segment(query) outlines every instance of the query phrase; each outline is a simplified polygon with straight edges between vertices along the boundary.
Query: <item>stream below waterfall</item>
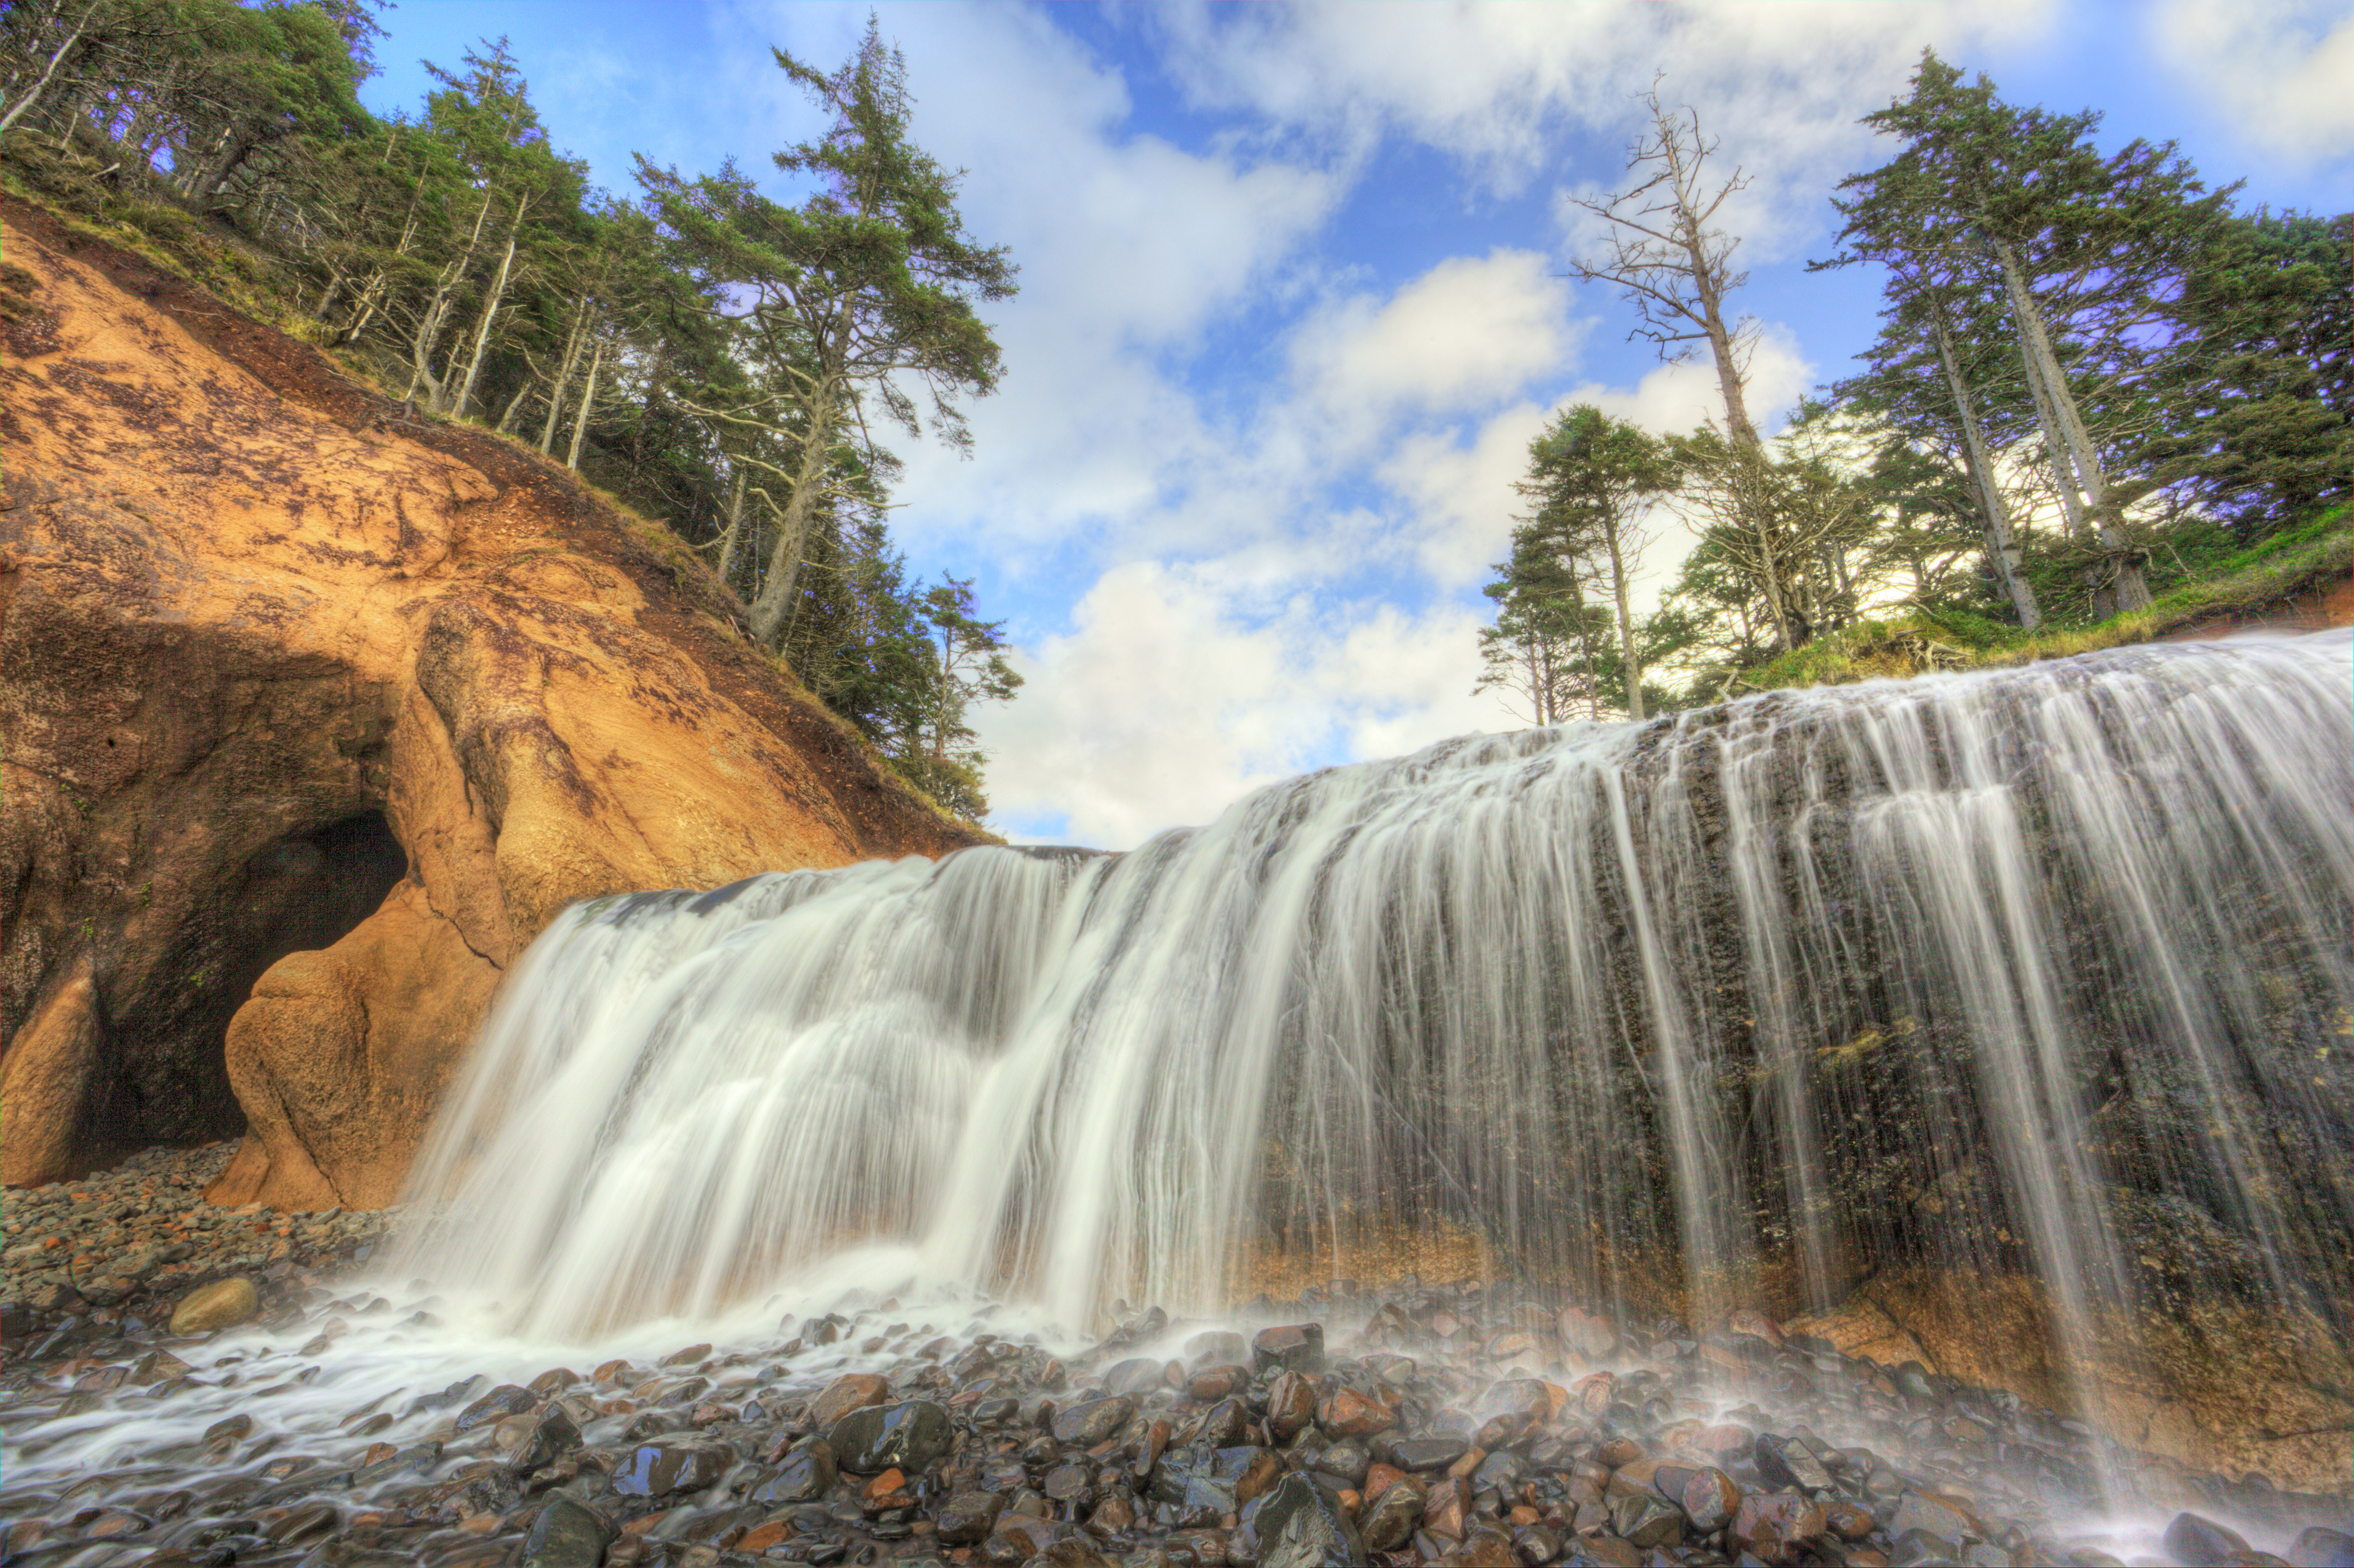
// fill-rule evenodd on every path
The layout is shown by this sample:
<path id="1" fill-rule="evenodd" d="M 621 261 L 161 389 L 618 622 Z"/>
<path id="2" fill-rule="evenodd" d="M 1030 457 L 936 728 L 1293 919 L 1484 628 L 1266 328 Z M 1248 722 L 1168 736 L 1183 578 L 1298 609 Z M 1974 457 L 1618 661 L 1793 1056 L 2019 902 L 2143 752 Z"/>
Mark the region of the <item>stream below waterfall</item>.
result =
<path id="1" fill-rule="evenodd" d="M 2351 1561 L 2342 1369 L 2354 1261 L 2354 640 L 2342 633 L 2121 651 L 2013 671 L 1771 694 L 1651 721 L 1472 738 L 1290 781 L 1125 853 L 1001 849 L 588 901 L 559 916 L 512 974 L 419 1160 L 398 1233 L 367 1276 L 301 1279 L 266 1324 L 180 1340 L 138 1320 L 47 1325 L 0 1370 L 0 1563 L 929 1563 L 1146 1568 L 1766 1563 Z M 1862 1301 L 1887 1319 L 1895 1351 L 1844 1335 Z"/>

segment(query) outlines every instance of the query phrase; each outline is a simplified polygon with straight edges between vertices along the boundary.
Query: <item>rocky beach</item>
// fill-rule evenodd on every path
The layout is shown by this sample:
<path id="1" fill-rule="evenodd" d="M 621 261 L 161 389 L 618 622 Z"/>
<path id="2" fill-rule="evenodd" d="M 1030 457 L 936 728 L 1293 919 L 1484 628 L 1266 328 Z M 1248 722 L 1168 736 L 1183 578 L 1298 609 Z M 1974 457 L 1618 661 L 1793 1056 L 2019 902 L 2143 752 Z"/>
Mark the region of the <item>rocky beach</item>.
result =
<path id="1" fill-rule="evenodd" d="M 0 1489 L 5 1564 L 622 1565 L 792 1563 L 1068 1568 L 1704 1568 L 1725 1563 L 1859 1567 L 2354 1563 L 2344 1499 L 2283 1492 L 2256 1474 L 2226 1478 L 2131 1452 L 2014 1396 L 1851 1356 L 1748 1313 L 1715 1334 L 1542 1305 L 1504 1286 L 1401 1284 L 1254 1303 L 1236 1328 L 1141 1312 L 1097 1341 L 1066 1345 L 986 1302 L 857 1298 L 730 1344 L 666 1344 L 649 1330 L 567 1354 L 461 1330 L 464 1309 L 328 1267 L 310 1237 L 349 1234 L 336 1220 L 228 1214 L 189 1234 L 227 1237 L 150 1274 L 109 1306 L 28 1308 L 30 1333 L 10 1332 L 0 1404 L 11 1465 Z M 204 1334 L 171 1331 L 168 1268 L 188 1279 L 258 1258 L 260 1318 Z M 162 1210 L 200 1157 L 143 1161 L 77 1187 L 93 1200 L 11 1204 L 11 1215 L 126 1206 L 138 1192 Z M 111 1280 L 133 1269 L 88 1232 L 74 1244 Z M 154 1232 L 132 1221 L 120 1232 L 142 1247 Z"/>

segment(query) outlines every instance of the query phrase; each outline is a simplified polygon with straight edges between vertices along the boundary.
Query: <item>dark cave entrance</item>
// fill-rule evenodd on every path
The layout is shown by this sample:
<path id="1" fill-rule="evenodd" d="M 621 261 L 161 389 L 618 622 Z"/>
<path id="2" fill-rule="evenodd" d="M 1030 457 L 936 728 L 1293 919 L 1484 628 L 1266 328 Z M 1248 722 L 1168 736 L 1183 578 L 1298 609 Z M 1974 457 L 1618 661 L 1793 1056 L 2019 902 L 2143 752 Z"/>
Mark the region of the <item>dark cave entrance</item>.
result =
<path id="1" fill-rule="evenodd" d="M 122 1149 L 209 1141 L 241 1135 L 246 1123 L 228 1081 L 225 1051 L 226 1028 L 263 972 L 288 954 L 328 948 L 374 913 L 407 874 L 408 856 L 381 811 L 370 811 L 277 841 L 252 855 L 201 916 L 185 927 L 167 971 L 173 980 L 152 996 L 149 1018 L 117 1020 L 124 1066 L 101 1141 Z"/>

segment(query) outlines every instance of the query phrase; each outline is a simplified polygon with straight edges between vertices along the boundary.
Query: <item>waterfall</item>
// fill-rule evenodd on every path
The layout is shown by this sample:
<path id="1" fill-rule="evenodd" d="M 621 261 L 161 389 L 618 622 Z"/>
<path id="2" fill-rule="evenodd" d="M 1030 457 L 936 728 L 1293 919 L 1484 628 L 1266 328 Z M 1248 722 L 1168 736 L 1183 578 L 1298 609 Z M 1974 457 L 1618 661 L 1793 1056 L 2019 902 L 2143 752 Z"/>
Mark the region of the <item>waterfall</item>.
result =
<path id="1" fill-rule="evenodd" d="M 1709 1317 L 1761 1301 L 1819 1307 L 1873 1272 L 1906 1266 L 2024 1272 L 2042 1281 L 2064 1332 L 2133 1300 L 2137 1229 L 2195 1213 L 2221 1289 L 2347 1314 L 2354 1001 L 2354 645 L 2342 634 L 2120 651 L 2025 669 L 1769 694 L 1637 725 L 1578 726 L 1452 741 L 1400 760 L 1338 768 L 1259 791 L 1214 821 L 1115 855 L 998 848 L 581 903 L 555 921 L 515 969 L 419 1161 L 405 1256 L 415 1272 L 500 1302 L 518 1331 L 572 1333 L 662 1313 L 708 1314 L 818 1274 L 963 1285 L 1034 1301 L 1084 1330 L 1118 1298 L 1202 1310 L 1233 1303 L 1281 1267 L 1374 1280 L 1417 1235 L 1462 1237 L 1486 1269 L 1581 1298 Z"/>

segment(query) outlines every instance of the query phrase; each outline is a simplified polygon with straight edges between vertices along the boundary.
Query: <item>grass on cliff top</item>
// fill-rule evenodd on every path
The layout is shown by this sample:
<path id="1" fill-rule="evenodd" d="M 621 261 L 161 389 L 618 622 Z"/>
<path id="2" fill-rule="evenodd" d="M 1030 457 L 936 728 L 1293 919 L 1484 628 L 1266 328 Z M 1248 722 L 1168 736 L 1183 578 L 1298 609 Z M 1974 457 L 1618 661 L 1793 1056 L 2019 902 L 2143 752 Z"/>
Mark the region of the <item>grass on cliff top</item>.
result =
<path id="1" fill-rule="evenodd" d="M 2084 626 L 2048 626 L 2031 633 L 1969 612 L 1908 609 L 1885 619 L 1863 620 L 1742 672 L 1739 690 L 1762 691 L 1914 675 L 1928 670 L 2012 666 L 2151 641 L 2209 620 L 2250 614 L 2285 601 L 2330 577 L 2354 572 L 2354 509 L 2343 507 L 2208 564 L 2201 575 L 2158 594 L 2150 609 Z"/>

